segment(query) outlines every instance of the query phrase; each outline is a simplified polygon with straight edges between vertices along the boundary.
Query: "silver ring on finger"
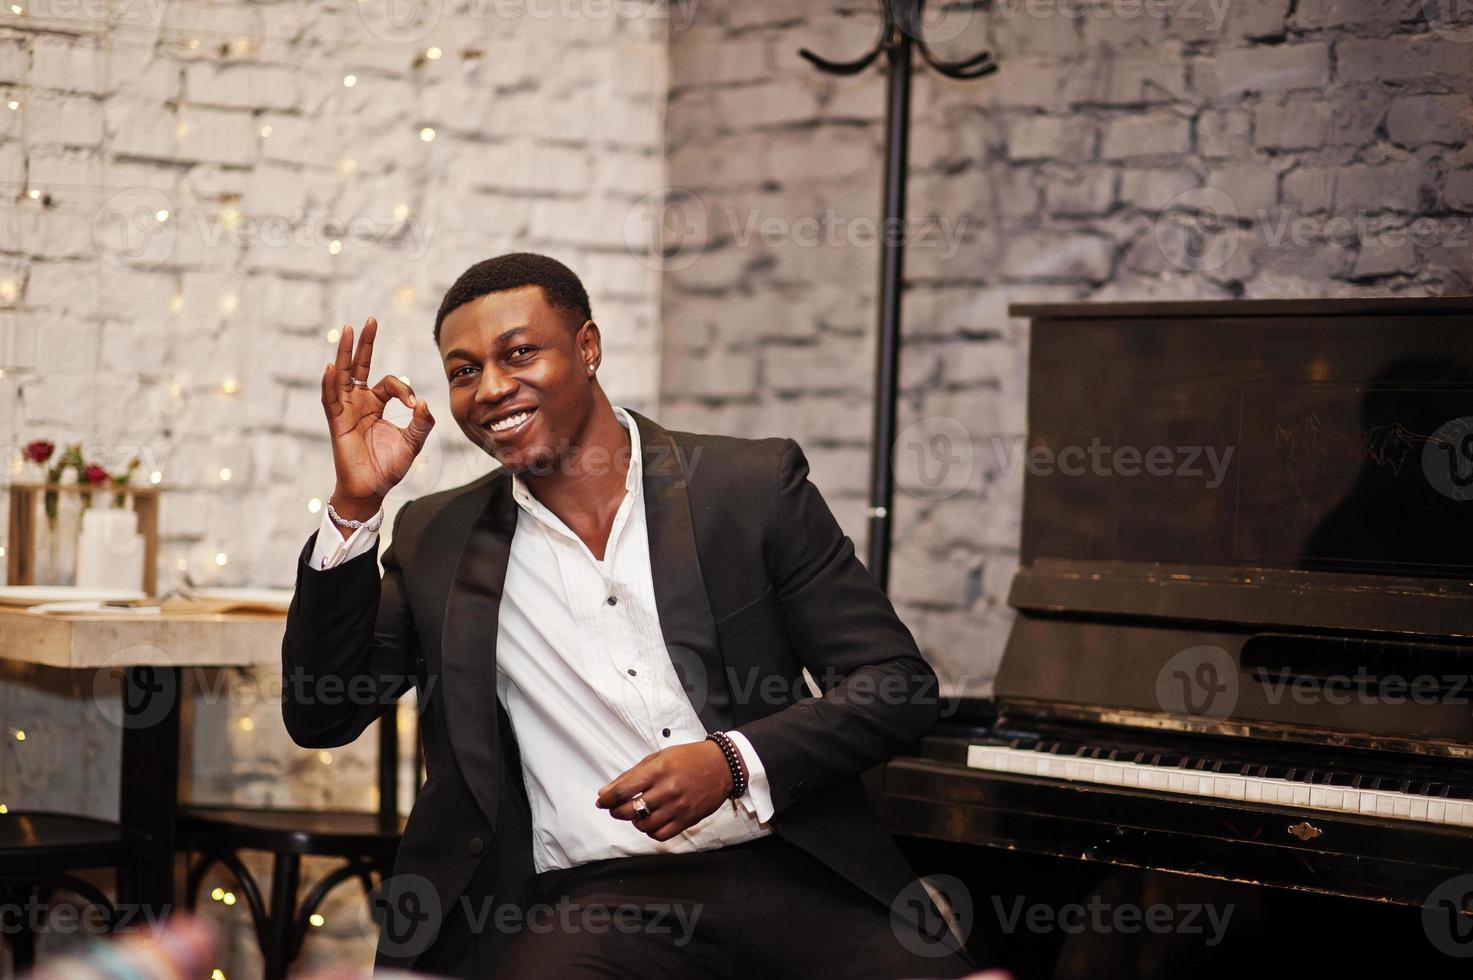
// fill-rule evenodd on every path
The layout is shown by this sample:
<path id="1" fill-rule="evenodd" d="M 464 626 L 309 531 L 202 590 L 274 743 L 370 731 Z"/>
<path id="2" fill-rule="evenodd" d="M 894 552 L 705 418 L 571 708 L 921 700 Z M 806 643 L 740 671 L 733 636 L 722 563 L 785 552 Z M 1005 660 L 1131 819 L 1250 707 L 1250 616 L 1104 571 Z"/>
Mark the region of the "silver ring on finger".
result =
<path id="1" fill-rule="evenodd" d="M 636 819 L 644 819 L 649 817 L 651 812 L 649 806 L 642 797 L 642 793 L 637 793 L 632 798 L 633 807 L 636 815 Z"/>
<path id="2" fill-rule="evenodd" d="M 350 378 L 351 384 L 356 387 L 366 388 L 370 387 L 366 381 L 355 378 Z"/>

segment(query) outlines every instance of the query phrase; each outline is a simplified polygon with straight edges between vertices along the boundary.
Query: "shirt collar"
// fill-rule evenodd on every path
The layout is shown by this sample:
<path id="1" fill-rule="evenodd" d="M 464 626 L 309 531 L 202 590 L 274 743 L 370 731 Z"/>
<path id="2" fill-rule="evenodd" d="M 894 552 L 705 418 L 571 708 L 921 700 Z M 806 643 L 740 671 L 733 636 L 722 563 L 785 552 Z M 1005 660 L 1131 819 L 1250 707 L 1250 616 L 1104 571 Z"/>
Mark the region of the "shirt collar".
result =
<path id="1" fill-rule="evenodd" d="M 616 419 L 628 430 L 630 438 L 630 461 L 625 484 L 626 491 L 632 495 L 638 495 L 642 486 L 642 456 L 639 430 L 632 417 L 623 406 L 613 405 L 612 409 Z M 545 509 L 543 504 L 532 494 L 521 474 L 512 474 L 513 494 L 517 503 L 530 510 Z"/>

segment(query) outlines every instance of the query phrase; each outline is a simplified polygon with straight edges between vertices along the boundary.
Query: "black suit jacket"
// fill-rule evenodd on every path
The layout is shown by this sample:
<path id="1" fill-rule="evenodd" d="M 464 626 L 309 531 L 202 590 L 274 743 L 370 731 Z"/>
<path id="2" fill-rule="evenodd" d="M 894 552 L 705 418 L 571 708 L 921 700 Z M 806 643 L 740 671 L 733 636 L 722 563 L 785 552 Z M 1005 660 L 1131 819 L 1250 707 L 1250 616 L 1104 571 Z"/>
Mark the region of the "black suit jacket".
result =
<path id="1" fill-rule="evenodd" d="M 631 411 L 640 433 L 651 566 L 661 627 L 677 671 L 706 729 L 736 728 L 748 737 L 766 769 L 775 806 L 771 828 L 888 906 L 915 875 L 877 818 L 858 775 L 912 744 L 937 718 L 936 676 L 812 482 L 802 449 L 790 438 L 749 439 L 671 431 Z M 500 895 L 515 895 L 532 872 L 530 824 L 517 747 L 497 698 L 495 662 L 499 604 L 517 512 L 508 471 L 499 469 L 464 486 L 415 499 L 398 511 L 381 581 L 373 550 L 326 571 L 309 568 L 316 534 L 302 549 L 283 645 L 284 717 L 289 734 L 302 747 L 330 747 L 349 743 L 411 686 L 419 689 L 426 778 L 409 818 L 392 880 L 425 891 L 409 904 L 430 918 L 449 912 L 481 860 L 496 863 L 480 873 Z M 390 936 L 387 927 L 379 937 L 378 964 L 410 967 L 425 944 Z M 804 667 L 826 693 L 813 698 L 801 676 Z"/>

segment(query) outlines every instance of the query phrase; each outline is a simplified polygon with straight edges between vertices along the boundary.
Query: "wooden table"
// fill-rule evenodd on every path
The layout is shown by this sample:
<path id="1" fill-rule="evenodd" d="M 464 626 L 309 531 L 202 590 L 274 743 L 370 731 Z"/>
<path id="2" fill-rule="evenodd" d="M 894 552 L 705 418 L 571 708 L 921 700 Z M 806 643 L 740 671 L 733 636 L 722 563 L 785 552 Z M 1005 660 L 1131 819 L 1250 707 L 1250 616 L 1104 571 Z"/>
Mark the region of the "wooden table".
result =
<path id="1" fill-rule="evenodd" d="M 32 614 L 17 606 L 0 606 L 0 659 L 64 669 L 119 670 L 124 680 L 119 722 L 123 730 L 119 823 L 146 832 L 154 842 L 142 870 L 139 901 L 147 908 L 168 911 L 175 900 L 174 854 L 181 789 L 180 743 L 183 723 L 182 672 L 185 668 L 279 665 L 285 613 L 169 611 L 154 615 L 123 612 Z"/>

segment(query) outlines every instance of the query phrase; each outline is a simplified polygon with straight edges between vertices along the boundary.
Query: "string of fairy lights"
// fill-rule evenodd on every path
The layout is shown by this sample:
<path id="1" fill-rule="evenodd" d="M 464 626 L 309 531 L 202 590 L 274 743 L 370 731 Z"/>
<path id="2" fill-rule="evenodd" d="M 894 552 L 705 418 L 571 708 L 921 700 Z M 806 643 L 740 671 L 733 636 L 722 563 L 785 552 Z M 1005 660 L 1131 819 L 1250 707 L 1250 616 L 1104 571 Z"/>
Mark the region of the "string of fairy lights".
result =
<path id="1" fill-rule="evenodd" d="M 206 388 L 188 384 L 177 376 L 162 382 L 171 401 L 181 402 L 194 392 L 213 390 L 218 397 L 233 398 L 242 395 L 242 382 L 234 371 Z M 214 47 L 223 58 L 248 56 L 256 50 L 257 42 L 251 37 L 233 37 Z M 216 217 L 223 228 L 234 229 L 244 220 L 237 195 L 226 195 Z M 22 187 L 20 196 L 46 207 L 63 206 L 53 199 L 43 181 L 33 181 Z M 23 279 L 14 275 L 0 277 L 0 300 L 9 306 L 23 295 Z M 414 285 L 402 284 L 393 290 L 390 300 L 400 310 L 412 309 L 418 298 Z M 226 291 L 218 297 L 218 314 L 227 319 L 239 312 L 240 298 L 236 291 Z M 227 565 L 230 557 L 224 545 L 206 546 L 205 566 L 216 570 Z M 228 463 L 216 463 L 206 479 L 217 487 L 229 484 L 235 474 Z M 438 45 L 418 49 L 413 60 L 414 68 L 441 60 L 445 53 Z M 182 318 L 188 313 L 184 288 L 176 288 L 167 305 L 171 317 Z M 358 163 L 346 155 L 338 160 L 334 169 L 341 178 L 350 179 L 358 174 Z M 229 889 L 217 887 L 210 892 L 210 899 L 225 906 L 235 906 L 238 897 Z M 176 144 L 186 142 L 191 132 L 189 119 L 181 119 L 175 124 L 173 136 Z M 393 219 L 402 224 L 414 214 L 409 203 L 401 201 L 392 208 Z M 13 94 L 4 101 L 4 111 L 21 114 L 26 106 L 23 96 Z M 424 144 L 434 144 L 438 134 L 433 126 L 416 126 L 417 139 Z M 162 226 L 180 218 L 169 208 L 160 208 L 153 212 L 153 220 Z M 343 236 L 332 236 L 324 244 L 329 256 L 339 256 L 344 250 Z M 183 47 L 192 52 L 208 51 L 205 40 L 199 37 L 181 38 Z M 27 742 L 26 729 L 12 726 L 6 730 L 7 740 L 16 745 Z M 19 451 L 9 461 L 12 475 L 22 477 L 27 462 Z M 30 13 L 21 3 L 9 3 L 0 9 L 16 17 L 29 17 Z M 360 82 L 359 74 L 350 72 L 341 75 L 341 87 L 353 90 Z M 326 503 L 315 495 L 305 502 L 307 512 L 319 515 Z M 273 138 L 274 127 L 264 121 L 254 128 L 261 141 Z M 317 763 L 330 767 L 334 761 L 332 752 L 320 749 L 313 755 Z M 335 348 L 342 331 L 334 326 L 323 333 L 325 342 Z M 163 483 L 164 471 L 156 467 L 147 474 L 148 483 L 156 487 Z M 250 733 L 257 727 L 252 717 L 242 717 L 236 723 L 240 731 Z M 177 571 L 187 574 L 191 566 L 189 557 L 180 556 L 173 562 Z M 309 921 L 312 928 L 325 925 L 323 914 L 314 913 Z M 463 54 L 467 66 L 482 54 L 469 48 Z M 222 968 L 214 968 L 210 980 L 227 980 Z M 9 813 L 8 803 L 0 801 L 0 814 Z M 0 367 L 0 384 L 7 380 L 7 371 Z M 34 27 L 42 27 L 41 18 L 29 18 Z M 6 546 L 0 543 L 0 560 L 6 556 Z M 411 380 L 399 375 L 407 385 Z"/>
<path id="2" fill-rule="evenodd" d="M 217 217 L 224 229 L 234 229 L 244 220 L 237 195 L 225 194 Z M 230 554 L 224 545 L 205 546 L 204 568 L 207 579 L 230 562 Z M 258 43 L 251 37 L 234 37 L 217 45 L 221 57 L 251 55 Z M 402 310 L 412 309 L 418 298 L 416 287 L 406 283 L 395 288 L 389 297 L 394 308 Z M 0 278 L 0 301 L 13 304 L 22 294 L 22 281 L 14 275 Z M 242 394 L 242 382 L 233 372 L 212 385 L 218 395 L 229 398 Z M 433 45 L 419 49 L 412 60 L 413 68 L 443 60 L 445 53 L 441 47 Z M 219 315 L 227 319 L 238 312 L 241 298 L 235 291 L 226 291 L 218 297 Z M 170 399 L 177 402 L 198 389 L 175 378 L 163 382 Z M 186 298 L 184 288 L 176 288 L 168 303 L 169 313 L 177 319 L 186 316 Z M 358 163 L 348 155 L 337 160 L 336 173 L 345 180 L 358 174 Z M 233 475 L 231 466 L 217 463 L 207 479 L 219 486 L 230 482 Z M 23 197 L 50 206 L 54 203 L 44 186 L 24 187 Z M 408 221 L 414 212 L 409 203 L 401 201 L 393 205 L 392 214 L 396 223 Z M 326 252 L 334 257 L 342 254 L 345 246 L 342 236 L 332 236 L 325 243 Z M 436 141 L 437 133 L 433 126 L 417 126 L 418 141 L 428 144 Z M 179 219 L 169 208 L 158 208 L 152 217 L 160 226 Z M 25 467 L 24 456 L 17 451 L 9 462 L 12 476 L 22 477 Z M 182 143 L 190 134 L 190 122 L 181 119 L 175 126 L 174 140 Z M 322 498 L 314 496 L 305 501 L 308 513 L 318 516 L 326 504 Z M 341 86 L 350 90 L 360 83 L 360 75 L 347 71 L 340 78 Z M 207 50 L 205 41 L 198 37 L 189 37 L 181 43 L 189 51 Z M 21 112 L 25 104 L 22 98 L 13 96 L 4 103 L 9 112 Z M 182 555 L 173 561 L 179 574 L 191 571 L 191 559 Z M 325 331 L 326 344 L 336 346 L 342 331 L 335 326 Z M 273 126 L 263 122 L 255 130 L 263 141 L 273 136 Z M 9 3 L 8 11 L 18 17 L 30 14 L 22 3 Z M 150 485 L 159 486 L 165 475 L 156 468 L 147 475 Z M 480 50 L 468 49 L 461 54 L 468 65 L 482 56 Z M 0 367 L 0 383 L 6 379 L 6 370 Z M 5 558 L 6 546 L 0 543 L 0 558 Z M 32 18 L 36 26 L 42 26 L 39 20 Z M 410 378 L 399 376 L 407 385 Z M 424 468 L 422 459 L 415 465 Z"/>

